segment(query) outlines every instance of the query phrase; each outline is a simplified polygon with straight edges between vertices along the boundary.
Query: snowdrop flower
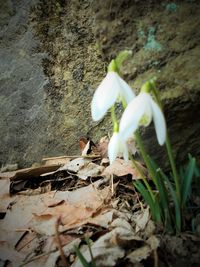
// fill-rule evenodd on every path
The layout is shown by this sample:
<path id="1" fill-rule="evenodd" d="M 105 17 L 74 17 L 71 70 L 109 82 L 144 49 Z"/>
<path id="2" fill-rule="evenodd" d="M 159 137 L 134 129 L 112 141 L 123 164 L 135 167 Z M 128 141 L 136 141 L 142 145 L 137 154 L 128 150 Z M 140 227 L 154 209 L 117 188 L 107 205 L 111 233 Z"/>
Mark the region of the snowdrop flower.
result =
<path id="1" fill-rule="evenodd" d="M 148 126 L 152 120 L 153 119 L 155 127 L 158 143 L 161 145 L 163 145 L 165 141 L 166 137 L 166 124 L 164 116 L 160 108 L 157 103 L 153 100 L 150 94 L 146 92 L 140 92 L 140 94 L 129 103 L 122 116 L 120 123 L 120 130 L 122 137 L 123 135 L 124 140 L 126 140 L 136 131 L 138 127 L 142 125 L 144 126 Z"/>
<path id="2" fill-rule="evenodd" d="M 104 114 L 105 115 L 109 108 L 111 108 L 117 100 L 119 98 L 125 100 L 127 104 L 135 97 L 135 95 L 129 85 L 114 71 L 109 71 L 106 76 L 98 87 L 94 94 L 91 105 L 91 109 L 92 117 L 94 121 L 97 121 L 103 118 Z"/>
<path id="3" fill-rule="evenodd" d="M 110 140 L 108 147 L 108 155 L 110 162 L 111 165 L 118 155 L 122 153 L 123 154 L 123 158 L 127 161 L 128 161 L 128 148 L 126 143 L 121 137 L 119 132 L 114 132 L 113 135 Z"/>

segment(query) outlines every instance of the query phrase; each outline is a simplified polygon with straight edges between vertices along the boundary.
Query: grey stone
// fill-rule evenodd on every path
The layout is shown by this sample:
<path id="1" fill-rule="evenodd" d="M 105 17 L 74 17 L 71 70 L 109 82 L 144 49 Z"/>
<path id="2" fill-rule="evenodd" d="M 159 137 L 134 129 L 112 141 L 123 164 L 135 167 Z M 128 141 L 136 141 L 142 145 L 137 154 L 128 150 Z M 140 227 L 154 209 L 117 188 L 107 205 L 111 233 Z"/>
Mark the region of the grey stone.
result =
<path id="1" fill-rule="evenodd" d="M 2 12 L 10 17 L 2 17 L 3 21 L 6 21 L 0 31 L 1 40 L 0 45 L 0 127 L 1 125 L 0 138 L 1 142 L 0 149 L 0 164 L 20 162 L 23 166 L 23 162 L 30 161 L 26 159 L 26 152 L 30 145 L 35 147 L 37 151 L 38 141 L 41 131 L 40 127 L 46 123 L 47 116 L 43 108 L 44 100 L 44 85 L 48 82 L 48 78 L 44 75 L 41 63 L 46 54 L 37 52 L 38 42 L 33 35 L 33 30 L 28 22 L 28 18 L 30 7 L 38 2 L 34 0 L 22 0 L 18 1 L 4 1 Z M 27 158 L 31 158 L 31 163 L 38 153 L 34 154 L 34 148 L 31 154 Z"/>

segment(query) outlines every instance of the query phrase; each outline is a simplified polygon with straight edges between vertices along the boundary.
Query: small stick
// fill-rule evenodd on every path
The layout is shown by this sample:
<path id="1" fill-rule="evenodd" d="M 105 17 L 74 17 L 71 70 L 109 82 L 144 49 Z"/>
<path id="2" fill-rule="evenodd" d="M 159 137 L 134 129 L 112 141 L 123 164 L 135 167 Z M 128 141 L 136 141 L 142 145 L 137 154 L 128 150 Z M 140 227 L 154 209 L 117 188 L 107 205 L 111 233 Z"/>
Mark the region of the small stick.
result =
<path id="1" fill-rule="evenodd" d="M 111 193 L 113 197 L 114 191 L 114 187 L 113 174 L 111 176 Z"/>
<path id="2" fill-rule="evenodd" d="M 157 250 L 152 251 L 154 252 L 154 267 L 158 267 L 158 255 Z"/>
<path id="3" fill-rule="evenodd" d="M 43 158 L 42 161 L 52 160 L 57 159 L 72 158 L 72 159 L 81 158 L 87 158 L 85 159 L 89 158 L 87 159 L 94 158 L 99 158 L 100 160 L 101 156 L 98 154 L 94 155 L 96 154 L 92 155 L 89 155 L 85 156 L 81 155 L 69 156 L 63 156 L 55 157 Z"/>
<path id="4" fill-rule="evenodd" d="M 55 235 L 57 243 L 61 258 L 62 262 L 63 262 L 63 266 L 68 267 L 69 267 L 68 263 L 64 254 L 64 253 L 61 242 L 59 234 L 59 228 L 58 230 L 60 223 L 61 225 L 61 216 L 59 216 L 56 222 L 55 227 Z"/>

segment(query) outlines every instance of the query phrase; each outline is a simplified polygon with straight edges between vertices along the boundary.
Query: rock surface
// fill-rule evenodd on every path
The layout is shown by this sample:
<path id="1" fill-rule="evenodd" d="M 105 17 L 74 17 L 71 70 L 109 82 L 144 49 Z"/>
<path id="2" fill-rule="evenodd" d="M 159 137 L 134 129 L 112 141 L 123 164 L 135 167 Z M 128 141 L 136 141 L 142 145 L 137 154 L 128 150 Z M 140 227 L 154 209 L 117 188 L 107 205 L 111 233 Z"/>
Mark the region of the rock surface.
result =
<path id="1" fill-rule="evenodd" d="M 112 134 L 110 121 L 108 116 L 99 123 L 91 122 L 90 103 L 94 91 L 106 73 L 106 67 L 109 61 L 120 51 L 124 49 L 130 49 L 133 53 L 122 69 L 122 75 L 137 92 L 145 80 L 154 76 L 158 77 L 158 87 L 165 105 L 165 111 L 172 141 L 176 149 L 176 154 L 181 162 L 189 151 L 196 156 L 200 156 L 200 140 L 198 136 L 200 131 L 200 77 L 199 73 L 200 59 L 200 16 L 200 1 L 178 1 L 171 4 L 164 1 L 142 1 L 122 0 L 118 1 L 60 0 L 44 0 L 40 1 L 34 0 L 0 0 L 1 5 L 0 34 L 0 123 L 1 127 L 0 136 L 0 164 L 17 163 L 22 166 L 38 161 L 44 156 L 51 156 L 63 154 L 75 154 L 79 152 L 78 139 L 83 136 L 89 136 L 96 141 L 102 136 L 108 133 Z M 145 133 L 146 143 L 156 158 L 161 159 L 161 150 L 156 144 L 154 130 L 151 126 Z"/>
<path id="2" fill-rule="evenodd" d="M 0 103 L 0 122 L 1 128 L 0 137 L 1 141 L 0 150 L 0 160 L 1 164 L 16 162 L 24 162 L 29 163 L 37 158 L 38 152 L 41 153 L 39 143 L 39 139 L 38 130 L 41 126 L 43 120 L 45 120 L 46 115 L 43 109 L 43 98 L 44 100 L 43 87 L 47 82 L 48 78 L 44 76 L 42 65 L 42 60 L 46 54 L 36 52 L 38 43 L 34 37 L 31 27 L 28 22 L 28 15 L 31 6 L 38 2 L 33 0 L 15 1 L 8 0 L 4 1 L 1 0 L 1 15 L 0 26 L 1 24 L 0 34 L 1 38 L 0 43 Z"/>

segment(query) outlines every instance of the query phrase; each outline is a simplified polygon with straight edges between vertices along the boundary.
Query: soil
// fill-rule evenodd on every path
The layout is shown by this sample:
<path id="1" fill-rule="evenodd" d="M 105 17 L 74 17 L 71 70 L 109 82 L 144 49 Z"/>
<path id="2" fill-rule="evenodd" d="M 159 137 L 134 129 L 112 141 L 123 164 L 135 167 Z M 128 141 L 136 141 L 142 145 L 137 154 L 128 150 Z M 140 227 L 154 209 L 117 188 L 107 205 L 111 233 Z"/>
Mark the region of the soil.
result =
<path id="1" fill-rule="evenodd" d="M 193 236 L 188 234 L 184 234 L 178 237 L 165 235 L 162 240 L 161 242 L 161 246 L 159 250 L 160 264 L 159 266 L 173 266 L 178 267 L 185 266 L 198 267 L 199 265 L 199 259 L 200 255 L 199 250 L 199 241 Z"/>

